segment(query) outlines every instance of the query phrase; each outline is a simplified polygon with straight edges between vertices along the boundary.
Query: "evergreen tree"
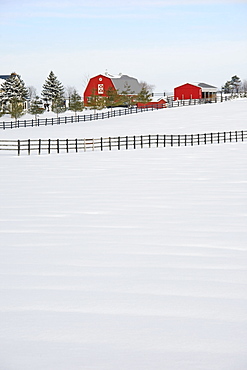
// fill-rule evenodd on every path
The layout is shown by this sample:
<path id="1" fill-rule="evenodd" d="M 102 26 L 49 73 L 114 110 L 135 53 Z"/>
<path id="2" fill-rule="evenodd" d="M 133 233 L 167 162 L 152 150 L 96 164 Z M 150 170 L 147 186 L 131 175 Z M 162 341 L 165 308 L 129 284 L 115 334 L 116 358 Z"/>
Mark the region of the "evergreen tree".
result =
<path id="1" fill-rule="evenodd" d="M 146 87 L 143 86 L 139 94 L 135 97 L 135 101 L 138 102 L 143 103 L 147 103 L 151 101 L 152 100 L 151 96 L 152 98 L 152 93 L 148 91 Z"/>
<path id="2" fill-rule="evenodd" d="M 93 89 L 89 98 L 90 98 L 87 103 L 87 105 L 91 108 L 89 109 L 94 109 L 94 112 L 97 109 L 102 109 L 106 106 L 105 103 L 105 97 L 99 96 L 96 93 L 96 89 Z"/>
<path id="3" fill-rule="evenodd" d="M 78 111 L 82 111 L 84 107 L 83 103 L 80 96 L 74 88 L 74 91 L 71 93 L 70 98 L 69 109 L 74 112 L 75 112 L 75 116 Z"/>
<path id="4" fill-rule="evenodd" d="M 15 98 L 19 101 L 24 102 L 28 97 L 28 89 L 26 88 L 24 83 L 20 76 L 15 73 L 12 73 L 10 77 L 4 81 L 4 82 L 1 86 L 1 100 L 3 105 L 8 105 L 13 98 Z"/>
<path id="5" fill-rule="evenodd" d="M 17 98 L 18 97 L 13 97 L 12 99 L 11 97 L 8 107 L 8 111 L 11 115 L 12 118 L 16 118 L 14 119 L 16 120 L 21 117 L 24 113 L 23 101 Z"/>
<path id="6" fill-rule="evenodd" d="M 126 82 L 124 86 L 124 90 L 121 93 L 121 103 L 124 105 L 130 106 L 133 102 L 133 97 L 134 91 L 131 91 L 131 86 Z"/>
<path id="7" fill-rule="evenodd" d="M 233 93 L 234 92 L 238 93 L 239 92 L 239 88 L 241 84 L 241 82 L 240 78 L 236 75 L 234 75 L 233 77 L 232 75 L 231 81 L 231 85 L 233 89 Z"/>
<path id="8" fill-rule="evenodd" d="M 57 118 L 59 114 L 64 112 L 66 111 L 66 107 L 64 99 L 61 97 L 56 97 L 58 98 L 54 98 L 52 102 L 52 111 L 57 114 Z"/>
<path id="9" fill-rule="evenodd" d="M 110 87 L 106 92 L 106 98 L 105 103 L 106 101 L 106 107 L 110 107 L 110 108 L 118 106 L 121 104 L 121 97 L 118 92 L 118 90 L 117 90 L 112 87 Z"/>
<path id="10" fill-rule="evenodd" d="M 227 81 L 223 87 L 224 93 L 226 94 L 231 92 L 231 81 Z"/>
<path id="11" fill-rule="evenodd" d="M 31 102 L 31 103 L 30 107 L 28 111 L 29 113 L 35 116 L 35 120 L 37 120 L 37 116 L 40 114 L 43 114 L 45 110 L 44 109 L 42 106 L 42 102 L 40 98 L 37 95 Z"/>
<path id="12" fill-rule="evenodd" d="M 53 106 L 53 102 L 56 100 L 64 99 L 64 94 L 65 94 L 63 85 L 62 84 L 58 79 L 53 72 L 54 71 L 51 71 L 48 77 L 43 85 L 43 89 L 41 94 L 43 98 L 47 100 L 47 101 L 51 101 Z"/>
<path id="13" fill-rule="evenodd" d="M 224 86 L 224 92 L 227 93 L 231 93 L 235 92 L 238 93 L 239 91 L 240 85 L 241 87 L 241 82 L 240 78 L 236 75 L 232 76 L 231 80 L 227 81 Z"/>

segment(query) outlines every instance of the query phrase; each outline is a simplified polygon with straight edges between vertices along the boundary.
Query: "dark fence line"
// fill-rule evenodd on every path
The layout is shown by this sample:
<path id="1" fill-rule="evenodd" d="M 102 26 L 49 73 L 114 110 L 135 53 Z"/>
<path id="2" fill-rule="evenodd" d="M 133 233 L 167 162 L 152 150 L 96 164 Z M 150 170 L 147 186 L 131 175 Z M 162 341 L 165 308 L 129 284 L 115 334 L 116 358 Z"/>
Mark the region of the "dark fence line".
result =
<path id="1" fill-rule="evenodd" d="M 103 119 L 137 113 L 156 110 L 160 109 L 184 106 L 195 105 L 210 103 L 215 103 L 225 101 L 230 99 L 230 97 L 224 97 L 220 98 L 215 98 L 214 100 L 202 99 L 179 100 L 173 101 L 172 99 L 168 99 L 166 106 L 164 106 L 160 103 L 156 104 L 149 103 L 153 106 L 143 107 L 141 108 L 133 107 L 121 109 L 113 109 L 106 112 L 94 113 L 83 115 L 58 117 L 52 118 L 44 118 L 25 120 L 21 120 L 4 122 L 0 122 L 0 129 L 9 129 L 25 127 L 45 126 L 50 125 L 56 125 L 63 124 L 80 122 L 84 122 Z"/>
<path id="2" fill-rule="evenodd" d="M 170 135 L 158 135 L 123 136 L 102 138 L 68 139 L 38 139 L 16 140 L 0 140 L 0 151 L 12 151 L 19 155 L 24 152 L 29 155 L 33 152 L 36 154 L 47 153 L 63 153 L 87 151 L 92 151 L 108 149 L 108 150 L 133 149 L 149 147 L 165 147 L 169 146 L 173 147 L 186 146 L 202 145 L 218 143 L 241 142 L 245 141 L 247 138 L 247 131 L 231 131 L 227 132 L 205 133 L 198 134 Z"/>

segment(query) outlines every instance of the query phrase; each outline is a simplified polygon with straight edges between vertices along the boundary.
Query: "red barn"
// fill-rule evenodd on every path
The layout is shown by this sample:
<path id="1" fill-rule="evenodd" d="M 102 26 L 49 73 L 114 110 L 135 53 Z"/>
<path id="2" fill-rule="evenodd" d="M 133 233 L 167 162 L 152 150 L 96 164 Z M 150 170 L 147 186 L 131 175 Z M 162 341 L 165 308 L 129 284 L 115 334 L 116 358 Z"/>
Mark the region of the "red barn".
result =
<path id="1" fill-rule="evenodd" d="M 117 90 L 119 94 L 126 89 L 126 86 L 128 86 L 130 91 L 131 91 L 131 95 L 137 95 L 141 90 L 141 85 L 138 80 L 132 77 L 125 75 L 119 75 L 115 77 L 110 75 L 106 76 L 100 74 L 90 79 L 84 93 L 84 103 L 86 106 L 92 94 L 105 97 L 107 96 L 107 90 L 110 88 Z"/>
<path id="2" fill-rule="evenodd" d="M 178 100 L 197 99 L 214 99 L 216 95 L 217 91 L 217 87 L 213 86 L 203 83 L 186 83 L 186 84 L 179 86 L 174 89 L 174 100 Z"/>

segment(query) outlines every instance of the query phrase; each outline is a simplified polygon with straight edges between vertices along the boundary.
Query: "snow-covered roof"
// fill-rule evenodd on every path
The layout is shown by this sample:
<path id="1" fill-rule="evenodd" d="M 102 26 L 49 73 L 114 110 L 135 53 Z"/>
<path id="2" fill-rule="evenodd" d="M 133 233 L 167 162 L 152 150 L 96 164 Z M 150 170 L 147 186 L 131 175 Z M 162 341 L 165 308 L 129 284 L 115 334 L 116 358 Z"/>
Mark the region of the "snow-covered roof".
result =
<path id="1" fill-rule="evenodd" d="M 165 101 L 165 97 L 161 97 L 153 96 L 151 98 L 151 102 L 161 102 L 159 101 L 163 100 Z"/>
<path id="2" fill-rule="evenodd" d="M 141 85 L 136 78 L 131 77 L 127 75 L 120 75 L 115 77 L 113 77 L 109 76 L 113 83 L 115 87 L 119 92 L 120 93 L 125 90 L 126 90 L 126 86 L 130 86 L 130 91 L 132 92 L 133 90 L 133 94 L 138 94 L 141 90 Z"/>

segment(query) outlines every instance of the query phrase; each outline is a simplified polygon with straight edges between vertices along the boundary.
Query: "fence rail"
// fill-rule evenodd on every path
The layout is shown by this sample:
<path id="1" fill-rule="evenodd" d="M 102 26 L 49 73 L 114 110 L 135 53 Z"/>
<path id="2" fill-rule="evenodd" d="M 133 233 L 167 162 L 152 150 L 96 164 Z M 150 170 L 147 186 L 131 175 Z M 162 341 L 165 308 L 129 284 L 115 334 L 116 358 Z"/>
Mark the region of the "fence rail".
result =
<path id="1" fill-rule="evenodd" d="M 130 149 L 160 147 L 171 147 L 188 146 L 212 144 L 217 143 L 242 142 L 247 139 L 247 131 L 230 131 L 228 132 L 200 133 L 201 134 L 167 135 L 166 134 L 131 136 L 123 136 L 102 138 L 66 139 L 38 139 L 16 140 L 0 140 L 0 152 L 3 153 L 4 151 L 13 152 L 19 155 L 23 153 L 30 155 L 31 153 L 40 154 L 63 153 L 87 151 L 103 151 L 104 149 L 111 150 Z"/>
<path id="2" fill-rule="evenodd" d="M 143 107 L 141 108 L 133 107 L 121 109 L 113 109 L 106 112 L 94 113 L 84 115 L 70 116 L 59 117 L 51 118 L 44 118 L 25 120 L 10 121 L 6 122 L 4 121 L 0 122 L 0 129 L 11 129 L 25 127 L 45 126 L 50 125 L 55 125 L 71 123 L 92 121 L 97 120 L 137 113 L 162 109 L 166 107 L 168 108 L 211 103 L 215 103 L 225 101 L 230 99 L 230 97 L 224 97 L 220 98 L 215 98 L 214 100 L 202 99 L 178 100 L 175 101 L 169 98 L 165 107 L 161 103 L 157 104 L 153 103 L 151 107 Z"/>

